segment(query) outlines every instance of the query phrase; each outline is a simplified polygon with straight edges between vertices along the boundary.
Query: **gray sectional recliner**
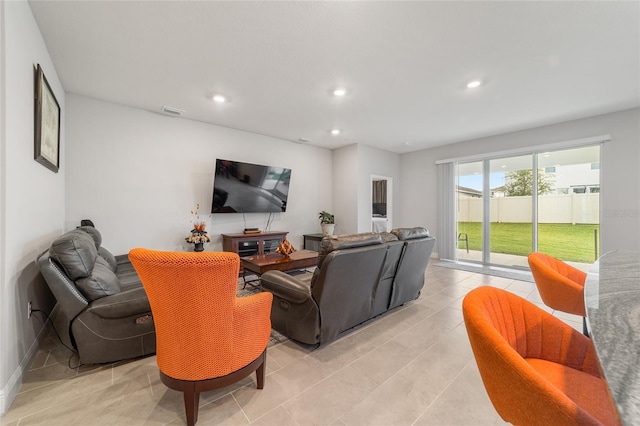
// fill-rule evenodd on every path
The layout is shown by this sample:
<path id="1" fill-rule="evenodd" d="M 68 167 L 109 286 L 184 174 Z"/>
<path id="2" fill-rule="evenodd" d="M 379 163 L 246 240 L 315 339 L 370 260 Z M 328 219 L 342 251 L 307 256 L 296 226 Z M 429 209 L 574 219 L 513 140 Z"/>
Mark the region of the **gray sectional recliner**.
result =
<path id="1" fill-rule="evenodd" d="M 324 344 L 336 339 L 344 332 L 372 318 L 417 298 L 424 284 L 424 274 L 435 243 L 425 228 L 404 228 L 381 234 L 369 233 L 329 236 L 325 236 L 321 243 L 318 266 L 310 278 L 304 279 L 278 271 L 269 271 L 261 276 L 262 288 L 274 294 L 271 316 L 272 327 L 292 339 L 309 344 Z"/>
<path id="2" fill-rule="evenodd" d="M 155 329 L 147 296 L 138 276 L 126 255 L 116 257 L 103 247 L 100 233 L 92 226 L 83 226 L 68 232 L 57 238 L 45 252 L 38 257 L 37 264 L 57 302 L 57 312 L 53 319 L 53 324 L 64 345 L 77 350 L 80 363 L 87 364 L 111 362 L 155 353 Z"/>

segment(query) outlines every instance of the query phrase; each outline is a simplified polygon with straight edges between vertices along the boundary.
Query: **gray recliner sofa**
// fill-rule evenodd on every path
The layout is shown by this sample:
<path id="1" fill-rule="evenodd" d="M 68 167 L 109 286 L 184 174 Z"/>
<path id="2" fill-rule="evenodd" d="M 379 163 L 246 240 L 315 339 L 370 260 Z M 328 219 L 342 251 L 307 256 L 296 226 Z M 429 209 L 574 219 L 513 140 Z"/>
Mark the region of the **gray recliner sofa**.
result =
<path id="1" fill-rule="evenodd" d="M 77 351 L 80 363 L 85 364 L 106 363 L 155 353 L 155 329 L 147 296 L 138 276 L 126 255 L 116 257 L 103 247 L 101 235 L 93 226 L 83 226 L 68 232 L 57 238 L 45 252 L 38 257 L 37 264 L 57 302 L 53 324 L 63 343 Z"/>
<path id="2" fill-rule="evenodd" d="M 278 271 L 269 271 L 261 276 L 262 289 L 274 294 L 271 317 L 272 327 L 292 339 L 309 344 L 324 344 L 334 340 L 350 329 L 385 312 L 417 298 L 424 284 L 424 274 L 435 243 L 435 238 L 431 237 L 425 228 L 405 228 L 382 234 L 368 233 L 328 236 L 322 239 L 317 270 L 305 279 Z"/>

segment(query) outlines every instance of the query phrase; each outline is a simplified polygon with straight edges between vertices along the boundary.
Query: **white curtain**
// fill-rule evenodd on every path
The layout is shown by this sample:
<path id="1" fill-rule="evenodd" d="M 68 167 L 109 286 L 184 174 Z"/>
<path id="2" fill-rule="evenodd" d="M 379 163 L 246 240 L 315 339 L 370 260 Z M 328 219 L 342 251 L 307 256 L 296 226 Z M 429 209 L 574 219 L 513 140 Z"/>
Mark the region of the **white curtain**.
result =
<path id="1" fill-rule="evenodd" d="M 440 218 L 439 223 L 438 254 L 441 259 L 456 260 L 457 235 L 456 234 L 457 228 L 456 224 L 455 169 L 456 163 L 451 162 L 441 163 L 437 165 L 438 173 L 438 194 L 439 212 Z"/>

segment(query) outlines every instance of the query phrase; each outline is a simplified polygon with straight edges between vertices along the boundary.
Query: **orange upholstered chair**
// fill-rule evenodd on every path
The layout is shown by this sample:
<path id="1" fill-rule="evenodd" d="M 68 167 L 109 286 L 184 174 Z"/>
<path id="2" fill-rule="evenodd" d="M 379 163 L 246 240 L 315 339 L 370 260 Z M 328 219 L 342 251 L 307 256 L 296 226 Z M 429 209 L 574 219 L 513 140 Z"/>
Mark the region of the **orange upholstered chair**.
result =
<path id="1" fill-rule="evenodd" d="M 472 349 L 486 390 L 495 408 L 504 420 L 516 425 L 618 425 L 620 421 L 605 380 L 601 375 L 595 349 L 590 339 L 545 311 L 518 296 L 501 289 L 483 286 L 469 292 L 463 302 L 464 319 Z"/>
<path id="2" fill-rule="evenodd" d="M 588 336 L 586 314 L 584 304 L 584 283 L 587 278 L 587 274 L 560 260 L 545 254 L 536 252 L 529 254 L 529 266 L 542 300 L 547 306 L 558 311 L 566 312 L 572 314 L 582 316 L 582 332 Z"/>
<path id="3" fill-rule="evenodd" d="M 528 261 L 539 292 L 544 303 L 553 309 L 585 317 L 584 288 L 586 273 L 575 268 L 560 260 L 540 252 L 535 252 L 528 255 Z"/>
<path id="4" fill-rule="evenodd" d="M 163 252 L 137 248 L 130 251 L 129 257 L 140 277 L 148 297 L 156 329 L 157 361 L 162 382 L 169 388 L 183 392 L 188 425 L 193 425 L 197 420 L 200 392 L 227 386 L 247 376 L 256 370 L 257 386 L 261 390 L 264 385 L 266 349 L 271 329 L 270 317 L 272 294 L 265 292 L 246 297 L 236 298 L 239 264 L 238 254 L 225 252 Z"/>

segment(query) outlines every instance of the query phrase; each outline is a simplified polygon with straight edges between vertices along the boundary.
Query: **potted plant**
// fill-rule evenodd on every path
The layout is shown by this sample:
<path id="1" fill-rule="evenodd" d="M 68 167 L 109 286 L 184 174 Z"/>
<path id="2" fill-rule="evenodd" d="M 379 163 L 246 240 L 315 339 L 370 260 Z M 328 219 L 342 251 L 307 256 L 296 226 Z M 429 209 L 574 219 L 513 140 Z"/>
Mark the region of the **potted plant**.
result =
<path id="1" fill-rule="evenodd" d="M 334 215 L 330 213 L 325 211 L 321 211 L 318 216 L 320 220 L 323 235 L 333 235 L 335 223 Z"/>

